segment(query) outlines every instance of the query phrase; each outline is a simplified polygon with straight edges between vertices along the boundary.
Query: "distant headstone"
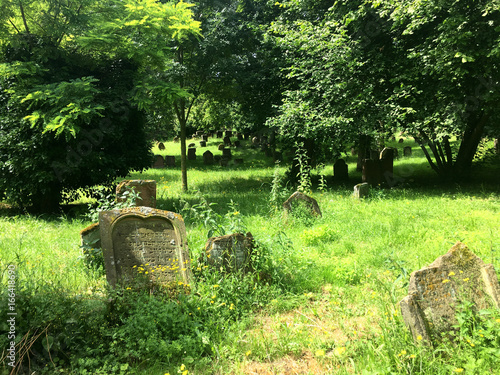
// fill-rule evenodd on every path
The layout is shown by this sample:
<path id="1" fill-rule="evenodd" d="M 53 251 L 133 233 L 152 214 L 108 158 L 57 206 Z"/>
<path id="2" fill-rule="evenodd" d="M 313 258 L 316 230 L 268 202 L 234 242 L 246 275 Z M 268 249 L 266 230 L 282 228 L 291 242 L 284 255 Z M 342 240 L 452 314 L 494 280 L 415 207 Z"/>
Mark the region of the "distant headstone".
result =
<path id="1" fill-rule="evenodd" d="M 390 186 L 393 181 L 393 162 L 395 155 L 394 148 L 384 148 L 380 154 L 379 166 L 381 177 L 383 182 L 387 182 Z"/>
<path id="2" fill-rule="evenodd" d="M 226 130 L 225 133 L 225 137 L 232 137 L 233 133 L 231 130 Z"/>
<path id="3" fill-rule="evenodd" d="M 161 142 L 158 144 L 158 148 L 160 151 L 165 150 L 165 145 Z"/>
<path id="4" fill-rule="evenodd" d="M 404 143 L 404 139 L 402 138 L 401 137 L 398 141 L 398 143 Z"/>
<path id="5" fill-rule="evenodd" d="M 207 134 L 203 134 L 202 137 L 202 141 L 207 142 L 208 142 L 208 140 L 209 136 Z"/>
<path id="6" fill-rule="evenodd" d="M 116 190 L 117 202 L 122 202 L 128 199 L 126 198 L 122 198 L 125 192 L 133 188 L 136 193 L 138 193 L 138 198 L 135 203 L 136 206 L 143 206 L 155 208 L 156 206 L 156 180 L 124 180 L 117 185 Z"/>
<path id="7" fill-rule="evenodd" d="M 351 156 L 353 156 L 357 155 L 358 151 L 357 148 L 353 147 L 351 147 Z"/>
<path id="8" fill-rule="evenodd" d="M 244 163 L 244 159 L 240 158 L 234 160 L 235 165 L 240 165 Z"/>
<path id="9" fill-rule="evenodd" d="M 258 137 L 253 137 L 252 140 L 252 144 L 257 145 L 259 144 L 259 140 Z"/>
<path id="10" fill-rule="evenodd" d="M 189 145 L 188 143 L 188 148 L 195 148 L 196 146 L 196 144 L 194 143 L 190 143 Z"/>
<path id="11" fill-rule="evenodd" d="M 131 284 L 133 280 L 138 281 L 143 277 L 148 284 L 164 284 L 174 281 L 182 281 L 189 284 L 191 277 L 190 260 L 188 252 L 185 226 L 182 217 L 176 213 L 144 207 L 137 207 L 120 210 L 102 211 L 99 217 L 99 224 L 101 232 L 101 239 L 106 271 L 107 281 L 113 286 L 120 284 Z"/>
<path id="12" fill-rule="evenodd" d="M 214 155 L 214 162 L 216 163 L 220 163 L 221 157 L 221 155 Z"/>
<path id="13" fill-rule="evenodd" d="M 203 161 L 205 165 L 210 165 L 214 164 L 214 156 L 212 152 L 208 150 L 203 153 Z"/>
<path id="14" fill-rule="evenodd" d="M 380 152 L 379 159 L 388 158 L 394 159 L 396 157 L 395 148 L 387 147 Z"/>
<path id="15" fill-rule="evenodd" d="M 209 238 L 205 245 L 205 249 L 206 263 L 215 268 L 227 272 L 234 272 L 241 271 L 246 272 L 251 270 L 251 257 L 254 244 L 253 237 L 249 231 L 246 236 L 240 233 L 236 233 L 219 237 L 215 237 Z"/>
<path id="16" fill-rule="evenodd" d="M 240 141 L 244 140 L 244 138 L 243 134 L 239 133 L 236 134 L 238 140 Z"/>
<path id="17" fill-rule="evenodd" d="M 178 141 L 179 143 L 180 138 L 176 136 L 176 137 L 173 138 L 173 142 L 177 143 Z"/>
<path id="18" fill-rule="evenodd" d="M 334 176 L 335 180 L 340 181 L 344 181 L 348 180 L 348 166 L 345 161 L 345 160 L 341 159 L 338 159 L 335 163 L 333 167 Z"/>
<path id="19" fill-rule="evenodd" d="M 203 141 L 203 140 L 199 142 L 201 148 L 202 147 L 206 147 L 207 143 L 206 145 L 206 141 Z"/>
<path id="20" fill-rule="evenodd" d="M 400 303 L 403 318 L 412 333 L 414 340 L 421 340 L 430 345 L 438 343 L 445 337 L 453 341 L 456 336 L 450 335 L 458 324 L 456 317 L 458 305 L 465 301 L 473 303 L 472 309 L 476 312 L 491 307 L 500 308 L 500 287 L 494 268 L 491 264 L 486 264 L 462 243 L 458 241 L 446 254 L 439 257 L 430 265 L 412 273 L 410 279 L 408 294 Z"/>
<path id="21" fill-rule="evenodd" d="M 189 147 L 187 156 L 188 160 L 196 160 L 196 148 L 190 148 Z"/>
<path id="22" fill-rule="evenodd" d="M 322 216 L 322 214 L 318 204 L 315 199 L 297 191 L 290 196 L 283 204 L 283 206 L 285 213 L 289 213 L 293 212 L 292 205 L 295 202 L 304 202 L 310 211 L 313 216 Z"/>
<path id="23" fill-rule="evenodd" d="M 382 183 L 382 176 L 380 168 L 379 161 L 377 160 L 365 159 L 362 170 L 362 181 L 368 183 L 373 186 L 376 186 Z"/>
<path id="24" fill-rule="evenodd" d="M 233 158 L 232 157 L 231 149 L 227 148 L 225 148 L 222 150 L 222 154 L 223 158 L 229 159 Z"/>
<path id="25" fill-rule="evenodd" d="M 216 137 L 219 138 L 223 138 L 223 132 L 221 131 L 217 131 L 216 133 Z"/>
<path id="26" fill-rule="evenodd" d="M 234 146 L 238 148 L 241 146 L 241 142 L 239 140 L 235 140 L 237 141 L 234 141 Z"/>
<path id="27" fill-rule="evenodd" d="M 225 146 L 223 143 L 218 145 L 218 150 L 221 151 L 225 148 Z"/>
<path id="28" fill-rule="evenodd" d="M 410 146 L 405 146 L 403 151 L 403 155 L 406 156 L 411 156 L 412 154 L 412 147 Z"/>
<path id="29" fill-rule="evenodd" d="M 162 155 L 155 155 L 154 163 L 153 163 L 152 167 L 155 168 L 164 168 L 164 159 Z"/>
<path id="30" fill-rule="evenodd" d="M 221 157 L 219 161 L 220 166 L 225 167 L 227 167 L 229 162 L 229 159 L 225 158 L 226 157 Z"/>
<path id="31" fill-rule="evenodd" d="M 358 199 L 364 198 L 368 196 L 370 191 L 370 185 L 367 183 L 362 183 L 354 186 L 354 191 L 353 196 Z"/>
<path id="32" fill-rule="evenodd" d="M 167 167 L 171 167 L 175 168 L 176 164 L 175 160 L 175 156 L 171 155 L 167 155 L 166 157 L 165 155 L 165 163 Z"/>
<path id="33" fill-rule="evenodd" d="M 494 141 L 494 147 L 496 154 L 500 154 L 500 142 L 498 138 L 497 137 Z"/>
<path id="34" fill-rule="evenodd" d="M 229 146 L 231 145 L 231 141 L 229 136 L 225 136 L 223 140 L 225 146 Z"/>
<path id="35" fill-rule="evenodd" d="M 84 250 L 88 248 L 93 248 L 97 249 L 101 248 L 101 240 L 99 224 L 98 223 L 94 223 L 80 231 L 81 246 Z"/>

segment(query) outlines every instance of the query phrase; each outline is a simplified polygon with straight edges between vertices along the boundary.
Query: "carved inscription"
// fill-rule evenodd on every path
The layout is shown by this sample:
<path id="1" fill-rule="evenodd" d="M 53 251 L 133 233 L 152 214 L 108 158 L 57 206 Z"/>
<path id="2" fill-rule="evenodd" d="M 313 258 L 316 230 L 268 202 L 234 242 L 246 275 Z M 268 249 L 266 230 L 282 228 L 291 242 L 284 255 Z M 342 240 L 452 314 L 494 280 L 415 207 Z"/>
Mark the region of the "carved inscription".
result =
<path id="1" fill-rule="evenodd" d="M 112 236 L 114 251 L 114 259 L 118 278 L 129 278 L 137 275 L 139 269 L 143 269 L 151 281 L 156 282 L 167 282 L 176 279 L 180 267 L 177 253 L 179 240 L 173 226 L 168 220 L 155 218 L 146 219 L 130 218 L 125 218 L 116 223 L 113 230 Z"/>

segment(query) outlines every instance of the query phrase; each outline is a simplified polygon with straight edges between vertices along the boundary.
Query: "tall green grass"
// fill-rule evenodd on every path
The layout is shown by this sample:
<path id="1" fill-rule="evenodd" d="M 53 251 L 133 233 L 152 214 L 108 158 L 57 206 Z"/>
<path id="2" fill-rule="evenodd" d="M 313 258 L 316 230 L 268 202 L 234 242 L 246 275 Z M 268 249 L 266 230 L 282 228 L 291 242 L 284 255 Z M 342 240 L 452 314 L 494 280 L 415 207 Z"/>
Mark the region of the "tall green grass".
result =
<path id="1" fill-rule="evenodd" d="M 234 155 L 245 159 L 244 165 L 203 166 L 200 152 L 197 160 L 188 164 L 189 192 L 181 191 L 180 168 L 148 170 L 129 177 L 157 180 L 158 207 L 183 213 L 187 225 L 189 249 L 195 278 L 190 286 L 191 294 L 178 294 L 172 301 L 167 295 L 108 289 L 102 272 L 88 269 L 81 257 L 79 231 L 91 223 L 83 217 L 38 217 L 5 213 L 0 218 L 0 267 L 2 283 L 6 283 L 8 264 L 16 264 L 19 320 L 18 348 L 32 346 L 31 367 L 41 373 L 152 374 L 179 373 L 204 374 L 249 373 L 252 369 L 280 373 L 286 363 L 306 366 L 302 373 L 419 373 L 448 374 L 463 371 L 470 373 L 491 373 L 500 362 L 494 339 L 486 340 L 486 336 L 500 333 L 499 315 L 485 316 L 476 330 L 463 330 L 468 336 L 457 346 L 450 345 L 432 349 L 414 342 L 399 315 L 398 302 L 406 293 L 410 273 L 432 262 L 460 240 L 485 261 L 500 269 L 500 241 L 498 237 L 500 201 L 498 183 L 495 179 L 479 183 L 439 184 L 430 171 L 420 151 L 414 146 L 412 157 L 398 159 L 393 167 L 400 184 L 389 189 L 375 188 L 366 200 L 354 200 L 351 188 L 362 179 L 355 169 L 355 156 L 346 156 L 350 173 L 349 183 L 336 184 L 331 165 L 313 171 L 313 181 L 326 180 L 326 189 L 312 191 L 324 215 L 318 219 L 303 213 L 285 216 L 276 202 L 287 198 L 295 189 L 279 182 L 286 168 L 275 166 L 272 160 L 247 144 Z M 210 229 L 199 220 L 203 210 L 222 231 L 229 232 L 236 227 L 252 232 L 258 246 L 255 256 L 256 272 L 244 277 L 220 274 L 198 263 Z M 178 144 L 167 142 L 164 155 L 178 155 Z M 0 324 L 0 345 L 6 345 L 6 326 L 3 317 Z M 3 292 L 0 314 L 5 317 L 6 296 Z M 218 141 L 212 140 L 208 147 L 216 155 Z M 9 370 L 4 361 L 0 369 L 6 374 Z M 23 369 L 28 369 L 27 354 Z"/>

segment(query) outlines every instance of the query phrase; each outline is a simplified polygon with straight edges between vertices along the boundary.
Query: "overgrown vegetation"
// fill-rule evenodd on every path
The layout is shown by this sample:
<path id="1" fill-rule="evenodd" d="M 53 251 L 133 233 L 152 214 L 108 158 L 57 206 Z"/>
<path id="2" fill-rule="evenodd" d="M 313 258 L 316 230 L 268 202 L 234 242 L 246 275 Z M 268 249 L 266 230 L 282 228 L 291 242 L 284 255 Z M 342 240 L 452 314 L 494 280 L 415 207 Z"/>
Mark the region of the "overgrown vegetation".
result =
<path id="1" fill-rule="evenodd" d="M 85 217 L 14 216 L 6 210 L 0 218 L 0 268 L 5 286 L 8 264 L 16 265 L 16 348 L 19 374 L 31 370 L 43 374 L 242 374 L 256 372 L 282 373 L 287 368 L 303 374 L 355 373 L 406 374 L 494 373 L 500 365 L 500 315 L 498 310 L 476 312 L 466 303 L 459 309 L 457 330 L 458 344 L 443 343 L 431 348 L 414 341 L 401 320 L 398 303 L 406 294 L 410 273 L 431 262 L 450 248 L 455 241 L 461 240 L 485 261 L 500 269 L 498 232 L 500 204 L 496 180 L 485 180 L 481 184 L 433 185 L 421 153 L 396 161 L 394 171 L 404 180 L 392 189 L 374 189 L 370 197 L 360 202 L 351 198 L 352 186 L 361 179 L 355 171 L 355 157 L 347 158 L 351 181 L 346 186 L 333 184 L 331 165 L 311 171 L 309 185 L 322 210 L 323 217 L 312 217 L 304 210 L 287 217 L 282 216 L 281 203 L 295 190 L 284 183 L 285 168 L 247 149 L 245 166 L 207 167 L 197 160 L 190 171 L 193 190 L 183 193 L 178 169 L 151 170 L 131 177 L 157 179 L 159 208 L 181 212 L 187 224 L 189 247 L 194 277 L 190 284 L 174 283 L 162 288 L 141 290 L 133 287 L 113 290 L 107 287 L 103 273 L 89 271 L 92 265 L 82 259 L 78 232 L 92 222 Z M 251 231 L 257 244 L 253 257 L 254 271 L 244 275 L 222 273 L 199 262 L 208 236 L 236 232 Z M 6 358 L 8 324 L 3 317 L 0 323 L 1 373 L 10 373 Z M 0 316 L 6 317 L 7 295 L 2 287 Z M 114 206 L 109 197 L 104 197 L 93 210 Z M 492 166 L 488 164 L 486 173 L 493 175 Z M 217 147 L 214 140 L 208 147 Z M 167 151 L 174 144 L 166 143 Z"/>

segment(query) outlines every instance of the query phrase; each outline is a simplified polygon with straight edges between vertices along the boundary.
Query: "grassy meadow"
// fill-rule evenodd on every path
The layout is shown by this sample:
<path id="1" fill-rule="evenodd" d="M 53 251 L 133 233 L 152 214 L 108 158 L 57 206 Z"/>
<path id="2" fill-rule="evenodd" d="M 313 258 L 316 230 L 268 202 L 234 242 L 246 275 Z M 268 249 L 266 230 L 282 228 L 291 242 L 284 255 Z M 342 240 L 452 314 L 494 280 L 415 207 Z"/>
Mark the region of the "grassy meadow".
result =
<path id="1" fill-rule="evenodd" d="M 351 181 L 341 184 L 334 181 L 332 164 L 313 171 L 313 197 L 318 201 L 323 217 L 314 218 L 299 210 L 295 215 L 283 216 L 281 205 L 295 189 L 282 181 L 286 166 L 277 166 L 259 150 L 250 148 L 248 141 L 233 151 L 233 158 L 244 158 L 243 165 L 203 166 L 202 153 L 208 148 L 217 156 L 219 140 L 210 139 L 207 148 L 197 148 L 197 160 L 189 162 L 187 193 L 181 190 L 179 144 L 167 141 L 163 152 L 154 147 L 154 154 L 176 155 L 178 167 L 133 173 L 129 178 L 157 180 L 157 208 L 179 212 L 185 219 L 194 279 L 190 285 L 167 291 L 112 290 L 107 287 L 102 267 L 81 255 L 79 231 L 92 223 L 84 214 L 88 199 L 82 198 L 59 216 L 30 216 L 2 206 L 0 221 L 0 278 L 6 287 L 9 265 L 16 266 L 16 353 L 23 361 L 13 370 L 7 363 L 7 293 L 2 292 L 0 310 L 0 373 L 75 374 L 456 374 L 495 374 L 500 367 L 500 312 L 492 311 L 473 317 L 469 308 L 461 311 L 458 343 L 431 347 L 414 342 L 401 317 L 398 302 L 406 295 L 410 273 L 434 261 L 460 240 L 485 261 L 500 269 L 500 196 L 498 166 L 482 166 L 471 181 L 460 184 L 439 184 L 414 140 L 393 144 L 400 156 L 393 165 L 397 185 L 391 188 L 374 188 L 367 199 L 357 200 L 352 197 L 353 186 L 361 181 L 361 174 L 355 171 L 355 156 L 346 156 Z M 245 275 L 226 275 L 199 263 L 209 231 L 218 233 L 251 232 L 258 246 L 253 255 L 255 272 Z M 402 157 L 404 145 L 413 147 L 412 157 Z"/>

